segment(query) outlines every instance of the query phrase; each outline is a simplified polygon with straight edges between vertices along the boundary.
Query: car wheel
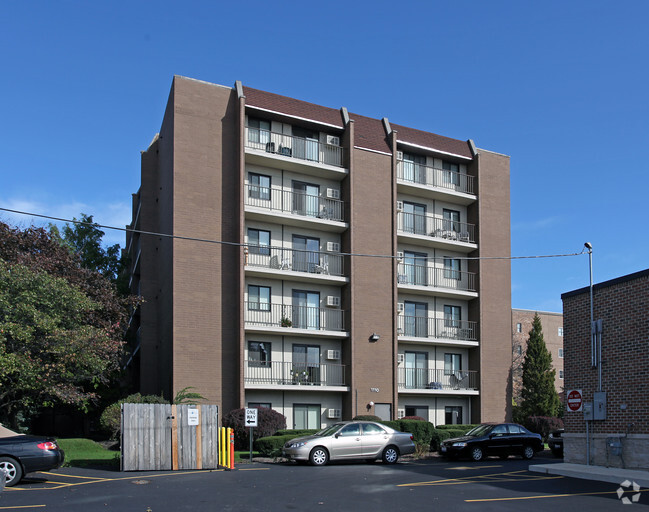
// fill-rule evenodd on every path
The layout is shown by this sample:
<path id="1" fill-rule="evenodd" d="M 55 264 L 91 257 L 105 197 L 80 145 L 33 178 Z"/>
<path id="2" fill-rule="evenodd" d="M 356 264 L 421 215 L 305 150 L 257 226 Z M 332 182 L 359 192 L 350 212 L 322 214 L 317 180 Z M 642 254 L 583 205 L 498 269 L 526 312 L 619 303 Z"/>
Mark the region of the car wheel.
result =
<path id="1" fill-rule="evenodd" d="M 475 462 L 480 461 L 483 459 L 484 455 L 483 450 L 479 447 L 476 446 L 471 449 L 471 456 L 472 460 L 477 461 Z"/>
<path id="2" fill-rule="evenodd" d="M 0 457 L 0 470 L 4 470 L 6 474 L 5 486 L 9 487 L 16 484 L 22 479 L 23 473 L 21 465 L 14 459 L 10 457 Z"/>
<path id="3" fill-rule="evenodd" d="M 322 447 L 315 447 L 311 452 L 309 458 L 310 464 L 316 466 L 322 466 L 326 465 L 329 459 L 329 455 L 326 449 Z"/>
<path id="4" fill-rule="evenodd" d="M 390 464 L 395 464 L 399 457 L 399 453 L 397 448 L 393 446 L 389 446 L 384 449 L 382 456 L 383 463 Z"/>
<path id="5" fill-rule="evenodd" d="M 534 456 L 534 449 L 530 446 L 525 446 L 523 450 L 523 458 L 528 460 L 533 458 Z"/>

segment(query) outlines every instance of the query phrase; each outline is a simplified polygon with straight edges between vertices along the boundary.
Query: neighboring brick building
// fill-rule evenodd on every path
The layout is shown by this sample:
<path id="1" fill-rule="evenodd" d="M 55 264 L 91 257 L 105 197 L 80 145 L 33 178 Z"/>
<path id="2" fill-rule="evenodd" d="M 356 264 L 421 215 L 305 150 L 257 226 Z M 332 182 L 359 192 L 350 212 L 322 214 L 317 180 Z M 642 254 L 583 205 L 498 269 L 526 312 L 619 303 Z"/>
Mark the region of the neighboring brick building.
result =
<path id="1" fill-rule="evenodd" d="M 634 468 L 649 468 L 649 269 L 598 284 L 593 286 L 594 320 L 602 319 L 601 390 L 606 393 L 605 414 L 606 419 L 589 421 L 590 464 Z M 565 390 L 582 390 L 584 402 L 592 402 L 598 389 L 599 371 L 591 363 L 589 287 L 562 294 L 564 312 L 565 378 Z M 564 416 L 565 428 L 565 462 L 587 463 L 586 423 L 583 412 L 566 412 Z"/>
<path id="2" fill-rule="evenodd" d="M 561 397 L 563 396 L 563 370 L 563 315 L 559 313 L 518 309 L 512 309 L 512 392 L 515 403 L 519 403 L 522 385 L 522 366 L 525 356 L 529 334 L 535 314 L 539 315 L 541 322 L 543 335 L 546 346 L 551 355 L 553 367 L 556 371 L 555 386 Z"/>
<path id="3" fill-rule="evenodd" d="M 315 427 L 369 412 L 387 418 L 417 414 L 435 423 L 501 421 L 510 416 L 510 261 L 477 257 L 510 256 L 509 157 L 477 148 L 472 142 L 453 139 L 348 112 L 346 108 L 334 109 L 235 84 L 233 88 L 175 76 L 160 132 L 142 155 L 141 188 L 133 198 L 133 229 L 205 240 L 201 241 L 134 234 L 126 241 L 133 263 L 131 287 L 147 300 L 133 320 L 137 346 L 134 364 L 142 392 L 170 395 L 189 385 L 226 411 L 243 406 L 271 407 L 287 417 L 288 427 Z"/>

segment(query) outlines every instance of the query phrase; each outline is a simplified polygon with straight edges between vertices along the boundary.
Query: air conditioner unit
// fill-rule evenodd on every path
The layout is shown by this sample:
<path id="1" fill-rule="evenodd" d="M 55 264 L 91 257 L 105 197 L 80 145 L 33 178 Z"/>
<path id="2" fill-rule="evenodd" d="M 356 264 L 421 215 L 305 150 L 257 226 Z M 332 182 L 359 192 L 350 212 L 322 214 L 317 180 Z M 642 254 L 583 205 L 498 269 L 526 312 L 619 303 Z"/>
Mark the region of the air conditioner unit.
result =
<path id="1" fill-rule="evenodd" d="M 337 189 L 327 188 L 326 191 L 326 197 L 332 199 L 339 199 L 340 197 L 340 191 Z"/>
<path id="2" fill-rule="evenodd" d="M 340 409 L 328 409 L 327 417 L 331 419 L 339 418 L 341 417 L 341 413 Z"/>
<path id="3" fill-rule="evenodd" d="M 401 151 L 397 151 L 397 159 L 399 160 L 403 160 L 403 152 Z"/>
<path id="4" fill-rule="evenodd" d="M 327 307 L 339 307 L 340 305 L 340 297 L 334 296 L 327 296 L 326 303 Z"/>
<path id="5" fill-rule="evenodd" d="M 327 250 L 329 252 L 340 252 L 340 244 L 336 242 L 327 242 L 327 246 L 326 244 Z"/>
<path id="6" fill-rule="evenodd" d="M 331 145 L 340 146 L 340 137 L 331 135 L 327 135 L 326 141 L 327 139 L 327 144 Z"/>
<path id="7" fill-rule="evenodd" d="M 403 201 L 397 201 L 397 211 L 403 211 L 403 207 L 404 205 Z"/>
<path id="8" fill-rule="evenodd" d="M 398 409 L 398 419 L 403 419 L 401 418 L 405 417 L 405 409 Z"/>
<path id="9" fill-rule="evenodd" d="M 401 312 L 400 313 L 404 311 L 404 303 L 397 303 L 397 312 Z"/>
<path id="10" fill-rule="evenodd" d="M 398 364 L 400 364 L 404 363 L 404 362 L 405 357 L 404 354 L 398 354 L 397 359 Z"/>
<path id="11" fill-rule="evenodd" d="M 340 360 L 341 355 L 339 350 L 327 350 L 327 359 L 332 360 Z"/>
<path id="12" fill-rule="evenodd" d="M 404 253 L 402 251 L 398 251 L 397 254 L 397 259 L 400 261 L 402 261 L 404 257 Z"/>

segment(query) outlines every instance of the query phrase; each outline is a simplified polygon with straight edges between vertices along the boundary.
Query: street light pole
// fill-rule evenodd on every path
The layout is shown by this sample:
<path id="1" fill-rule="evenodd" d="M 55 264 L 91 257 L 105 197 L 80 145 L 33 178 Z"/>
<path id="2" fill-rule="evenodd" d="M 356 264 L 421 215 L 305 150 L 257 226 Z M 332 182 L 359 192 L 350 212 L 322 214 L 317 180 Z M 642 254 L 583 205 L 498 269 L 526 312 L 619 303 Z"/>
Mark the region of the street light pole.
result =
<path id="1" fill-rule="evenodd" d="M 584 245 L 588 251 L 589 257 L 589 265 L 590 281 L 589 285 L 590 299 L 590 331 L 591 353 L 591 363 L 592 367 L 595 367 L 597 362 L 596 355 L 595 333 L 594 324 L 593 292 L 593 281 L 592 258 L 592 245 L 588 241 Z M 586 465 L 590 465 L 590 455 L 589 422 L 586 418 Z"/>

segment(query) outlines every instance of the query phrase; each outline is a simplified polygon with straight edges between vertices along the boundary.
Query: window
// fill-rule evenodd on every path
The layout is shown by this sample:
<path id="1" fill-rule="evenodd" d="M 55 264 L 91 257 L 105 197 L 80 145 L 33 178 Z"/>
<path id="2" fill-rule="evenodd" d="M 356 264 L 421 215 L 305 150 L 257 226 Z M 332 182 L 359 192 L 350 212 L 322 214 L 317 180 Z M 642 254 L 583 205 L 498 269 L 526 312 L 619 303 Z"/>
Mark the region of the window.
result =
<path id="1" fill-rule="evenodd" d="M 415 406 L 411 405 L 411 406 L 405 405 L 405 416 L 417 416 L 428 420 L 429 408 L 428 406 Z"/>
<path id="2" fill-rule="evenodd" d="M 270 304 L 271 288 L 266 286 L 248 285 L 248 309 L 258 311 L 270 311 Z"/>
<path id="3" fill-rule="evenodd" d="M 461 354 L 451 353 L 444 353 L 444 375 L 451 375 L 462 370 L 461 359 L 462 361 Z"/>
<path id="4" fill-rule="evenodd" d="M 404 201 L 403 206 L 403 231 L 409 233 L 425 235 L 426 234 L 426 205 L 414 203 Z"/>
<path id="5" fill-rule="evenodd" d="M 428 374 L 428 354 L 425 352 L 413 352 L 405 351 L 405 381 L 406 388 L 415 389 L 425 389 L 429 383 Z"/>
<path id="6" fill-rule="evenodd" d="M 343 437 L 347 437 L 360 436 L 360 424 L 356 423 L 355 424 L 351 424 L 347 425 L 340 430 L 339 435 L 339 436 Z"/>
<path id="7" fill-rule="evenodd" d="M 522 355 L 522 346 L 519 344 L 517 344 L 515 348 L 517 356 L 518 355 Z"/>
<path id="8" fill-rule="evenodd" d="M 364 423 L 363 426 L 363 430 L 362 435 L 367 436 L 377 435 L 381 435 L 386 433 L 384 429 L 375 424 L 369 423 Z"/>
<path id="9" fill-rule="evenodd" d="M 461 328 L 461 307 L 452 305 L 444 305 L 444 326 L 452 328 Z"/>
<path id="10" fill-rule="evenodd" d="M 563 358 L 564 356 L 564 350 L 563 348 L 559 348 L 558 351 L 558 356 L 559 358 Z"/>
<path id="11" fill-rule="evenodd" d="M 559 337 L 563 337 L 563 327 L 559 327 L 558 330 L 558 335 Z"/>
<path id="12" fill-rule="evenodd" d="M 270 176 L 253 173 L 249 173 L 249 197 L 254 199 L 265 200 L 271 200 L 271 180 Z"/>
<path id="13" fill-rule="evenodd" d="M 403 265 L 405 272 L 405 284 L 425 286 L 427 285 L 427 253 L 421 253 L 409 251 L 404 251 L 404 261 Z"/>
<path id="14" fill-rule="evenodd" d="M 565 371 L 561 370 L 559 372 L 559 377 L 560 379 L 564 379 L 564 372 Z"/>
<path id="15" fill-rule="evenodd" d="M 248 228 L 248 234 L 249 254 L 270 255 L 270 231 Z"/>
<path id="16" fill-rule="evenodd" d="M 269 403 L 251 402 L 248 403 L 248 408 L 258 408 L 256 409 L 264 408 L 271 409 L 273 404 Z"/>
<path id="17" fill-rule="evenodd" d="M 520 425 L 512 424 L 508 424 L 508 429 L 510 434 L 524 434 L 526 433 Z"/>
<path id="18" fill-rule="evenodd" d="M 292 241 L 293 249 L 292 268 L 294 271 L 309 272 L 316 272 L 317 267 L 320 265 L 320 256 L 319 252 L 320 248 L 320 239 L 298 235 L 293 235 Z"/>
<path id="19" fill-rule="evenodd" d="M 446 184 L 458 186 L 460 185 L 459 166 L 458 164 L 446 161 L 443 161 L 442 164 L 444 172 L 444 183 Z"/>
<path id="20" fill-rule="evenodd" d="M 248 142 L 265 144 L 270 142 L 270 137 L 271 123 L 268 121 L 253 117 L 249 117 L 248 122 Z"/>
<path id="21" fill-rule="evenodd" d="M 445 424 L 463 424 L 462 411 L 462 406 L 445 406 Z"/>
<path id="22" fill-rule="evenodd" d="M 448 231 L 460 232 L 460 212 L 458 211 L 447 209 L 443 209 L 443 229 Z"/>
<path id="23" fill-rule="evenodd" d="M 426 183 L 426 157 L 422 155 L 417 155 L 404 152 L 403 155 L 403 180 L 417 183 Z"/>
<path id="24" fill-rule="evenodd" d="M 444 257 L 444 278 L 446 279 L 461 280 L 461 260 L 457 258 L 452 258 Z"/>
<path id="25" fill-rule="evenodd" d="M 522 331 L 522 325 L 521 323 L 517 323 L 516 326 L 516 331 L 517 333 L 521 333 Z"/>
<path id="26" fill-rule="evenodd" d="M 320 419 L 321 413 L 321 409 L 320 405 L 310 404 L 295 404 L 293 407 L 293 429 L 321 429 L 321 424 Z"/>
<path id="27" fill-rule="evenodd" d="M 317 217 L 321 214 L 320 210 L 319 185 L 297 181 L 293 181 L 292 184 L 293 191 L 292 212 L 298 214 L 313 217 Z M 329 218 L 333 216 L 335 212 L 323 212 L 323 216 L 325 213 Z"/>
<path id="28" fill-rule="evenodd" d="M 264 342 L 248 341 L 248 359 L 250 367 L 271 367 L 271 342 Z"/>
<path id="29" fill-rule="evenodd" d="M 427 303 L 405 301 L 404 306 L 404 335 L 412 337 L 428 337 L 428 307 Z"/>
<path id="30" fill-rule="evenodd" d="M 320 330 L 320 296 L 319 292 L 306 291 L 300 290 L 293 290 L 292 297 L 292 319 L 294 328 L 316 330 Z"/>

